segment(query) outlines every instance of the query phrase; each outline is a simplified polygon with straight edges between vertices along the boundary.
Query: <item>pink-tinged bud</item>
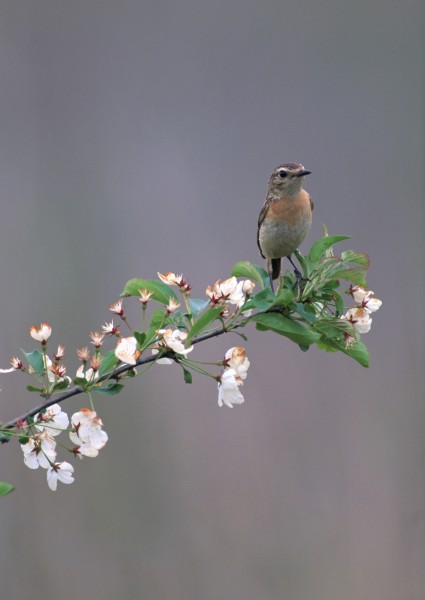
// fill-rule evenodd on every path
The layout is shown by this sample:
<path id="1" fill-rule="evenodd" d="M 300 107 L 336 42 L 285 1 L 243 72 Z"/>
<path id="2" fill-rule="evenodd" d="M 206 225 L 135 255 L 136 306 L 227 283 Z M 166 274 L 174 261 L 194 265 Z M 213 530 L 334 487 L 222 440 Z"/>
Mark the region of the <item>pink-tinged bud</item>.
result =
<path id="1" fill-rule="evenodd" d="M 64 356 L 65 352 L 65 347 L 61 345 L 58 345 L 58 348 L 55 354 L 54 355 L 55 360 L 57 361 L 61 360 Z"/>
<path id="2" fill-rule="evenodd" d="M 92 340 L 92 344 L 97 348 L 101 347 L 103 345 L 103 341 L 105 334 L 97 332 L 92 332 L 91 331 L 90 336 Z"/>
<path id="3" fill-rule="evenodd" d="M 137 299 L 144 305 L 146 305 L 152 296 L 154 292 L 153 291 L 143 290 L 139 289 L 138 291 L 141 297 Z"/>
<path id="4" fill-rule="evenodd" d="M 87 362 L 90 357 L 90 352 L 88 347 L 87 346 L 76 350 L 77 355 L 81 361 L 85 362 L 83 363 Z"/>
<path id="5" fill-rule="evenodd" d="M 119 300 L 110 306 L 109 309 L 112 313 L 113 312 L 119 316 L 124 319 L 125 317 L 125 313 L 122 300 Z"/>

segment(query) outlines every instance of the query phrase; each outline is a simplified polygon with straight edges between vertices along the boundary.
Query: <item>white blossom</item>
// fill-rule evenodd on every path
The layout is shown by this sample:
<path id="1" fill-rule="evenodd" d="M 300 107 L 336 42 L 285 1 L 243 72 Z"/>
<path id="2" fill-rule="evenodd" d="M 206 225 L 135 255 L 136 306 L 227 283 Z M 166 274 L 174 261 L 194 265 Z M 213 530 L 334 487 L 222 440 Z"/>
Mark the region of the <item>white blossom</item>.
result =
<path id="1" fill-rule="evenodd" d="M 42 342 L 40 343 L 45 344 L 47 340 L 50 336 L 52 331 L 52 327 L 47 323 L 43 322 L 38 329 L 35 325 L 31 326 L 29 330 L 31 337 L 37 341 Z"/>
<path id="2" fill-rule="evenodd" d="M 88 409 L 82 409 L 71 416 L 71 422 L 73 429 L 69 435 L 72 442 L 78 446 L 78 453 L 82 454 L 86 456 L 94 457 L 98 455 L 98 451 L 103 448 L 108 440 L 108 435 L 102 428 L 103 424 L 101 419 L 95 412 Z"/>
<path id="3" fill-rule="evenodd" d="M 56 458 L 56 442 L 46 431 L 29 438 L 29 440 L 26 444 L 22 444 L 21 448 L 24 454 L 24 462 L 27 467 L 31 469 L 37 469 L 41 466 L 43 468 L 48 468 L 52 462 L 54 462 Z"/>
<path id="4" fill-rule="evenodd" d="M 47 409 L 43 414 L 37 413 L 34 417 L 35 427 L 39 432 L 47 431 L 50 436 L 56 436 L 69 427 L 69 419 L 67 413 L 63 412 L 59 404 L 54 404 Z"/>
<path id="5" fill-rule="evenodd" d="M 99 376 L 98 372 L 93 370 L 93 368 L 89 368 L 85 371 L 85 365 L 81 365 L 77 370 L 76 375 L 77 378 L 84 379 L 88 382 L 91 383 L 96 380 Z"/>
<path id="6" fill-rule="evenodd" d="M 162 335 L 162 341 L 165 345 L 167 347 L 172 350 L 176 353 L 185 356 L 193 350 L 193 345 L 187 348 L 184 345 L 184 343 L 187 338 L 187 333 L 178 329 L 174 330 L 170 329 L 163 329 L 158 331 L 158 334 Z"/>
<path id="7" fill-rule="evenodd" d="M 227 368 L 221 376 L 220 380 L 218 383 L 218 403 L 220 407 L 224 405 L 232 409 L 234 405 L 238 405 L 244 403 L 244 398 L 239 389 L 243 382 L 237 375 L 236 371 L 231 368 Z"/>
<path id="8" fill-rule="evenodd" d="M 225 360 L 229 367 L 232 368 L 240 379 L 245 380 L 247 376 L 247 372 L 250 365 L 249 361 L 246 354 L 246 350 L 242 347 L 237 346 L 229 349 L 225 355 Z"/>
<path id="9" fill-rule="evenodd" d="M 120 338 L 115 349 L 115 355 L 118 359 L 124 363 L 131 365 L 135 365 L 141 353 L 137 348 L 137 341 L 134 337 L 130 336 L 131 337 Z"/>
<path id="10" fill-rule="evenodd" d="M 370 331 L 372 320 L 369 312 L 365 308 L 359 307 L 354 307 L 345 312 L 347 313 L 340 318 L 352 323 L 355 328 L 360 334 L 364 334 Z"/>
<path id="11" fill-rule="evenodd" d="M 57 487 L 57 482 L 59 481 L 65 484 L 69 484 L 73 483 L 74 479 L 73 473 L 75 468 L 69 463 L 64 461 L 59 463 L 54 463 L 54 465 L 50 466 L 47 471 L 47 482 L 49 487 L 52 491 L 56 491 Z"/>
<path id="12" fill-rule="evenodd" d="M 377 311 L 382 305 L 382 301 L 378 298 L 374 298 L 374 292 L 366 289 L 360 286 L 355 286 L 350 288 L 350 293 L 354 299 L 362 308 L 366 309 L 369 313 Z"/>

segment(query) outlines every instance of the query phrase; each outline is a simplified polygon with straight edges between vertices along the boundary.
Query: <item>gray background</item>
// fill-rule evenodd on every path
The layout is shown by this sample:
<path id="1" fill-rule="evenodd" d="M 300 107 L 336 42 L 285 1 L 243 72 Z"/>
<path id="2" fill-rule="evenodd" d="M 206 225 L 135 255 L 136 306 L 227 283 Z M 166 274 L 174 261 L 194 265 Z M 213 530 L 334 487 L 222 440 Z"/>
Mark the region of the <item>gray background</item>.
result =
<path id="1" fill-rule="evenodd" d="M 0 448 L 1 479 L 15 483 L 17 491 L 1 500 L 0 594 L 5 599 L 37 595 L 44 598 L 231 600 L 422 600 L 425 595 L 425 511 L 423 378 L 424 217 L 423 3 L 415 0 L 302 1 L 72 1 L 2 0 L 0 10 L 0 177 L 1 367 L 21 348 L 34 349 L 26 328 L 47 319 L 53 326 L 53 341 L 66 344 L 69 372 L 78 367 L 74 349 L 88 343 L 88 333 L 111 317 L 107 310 L 131 276 L 154 277 L 157 270 L 184 272 L 198 297 L 219 277 L 226 277 L 236 260 L 260 261 L 255 242 L 256 221 L 271 170 L 282 161 L 299 161 L 314 172 L 305 183 L 316 204 L 313 229 L 302 250 L 320 235 L 323 222 L 331 233 L 354 235 L 343 247 L 370 253 L 369 285 L 385 302 L 365 340 L 373 355 L 369 371 L 344 357 L 311 350 L 305 355 L 286 339 L 250 331 L 246 346 L 252 365 L 244 388 L 245 406 L 232 410 L 218 409 L 214 382 L 198 377 L 187 387 L 177 367 L 157 367 L 131 383 L 121 396 L 96 400 L 111 440 L 98 459 L 76 464 L 76 483 L 52 493 L 46 485 L 44 472 L 27 470 L 16 442 Z M 26 393 L 24 377 L 6 374 L 1 380 L 0 408 L 3 421 L 16 416 L 36 401 Z M 195 358 L 218 360 L 239 338 L 229 335 L 197 348 Z M 70 413 L 88 402 L 80 397 L 65 405 Z"/>

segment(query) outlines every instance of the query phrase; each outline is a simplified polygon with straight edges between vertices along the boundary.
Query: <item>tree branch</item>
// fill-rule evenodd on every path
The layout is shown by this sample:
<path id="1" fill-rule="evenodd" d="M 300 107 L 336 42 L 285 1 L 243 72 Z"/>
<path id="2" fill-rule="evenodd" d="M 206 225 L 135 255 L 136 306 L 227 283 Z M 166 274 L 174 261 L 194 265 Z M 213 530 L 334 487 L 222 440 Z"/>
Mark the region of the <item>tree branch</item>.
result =
<path id="1" fill-rule="evenodd" d="M 86 392 L 82 387 L 77 385 L 60 395 L 48 398 L 42 403 L 23 414 L 3 424 L 0 424 L 0 431 L 13 428 L 19 421 L 24 421 L 53 404 L 58 404 L 72 397 Z M 118 380 L 122 375 L 138 366 L 140 366 L 154 362 L 159 358 L 156 354 L 148 357 L 138 359 L 135 365 L 123 365 L 112 372 L 99 377 L 96 383 L 100 383 L 107 380 L 113 379 Z M 220 327 L 208 333 L 203 334 L 193 339 L 191 344 L 196 344 L 211 338 L 216 337 L 228 332 L 225 326 Z M 161 357 L 173 358 L 178 362 L 175 358 L 175 353 L 171 351 L 162 353 Z M 239 327 L 236 324 L 229 332 Z"/>

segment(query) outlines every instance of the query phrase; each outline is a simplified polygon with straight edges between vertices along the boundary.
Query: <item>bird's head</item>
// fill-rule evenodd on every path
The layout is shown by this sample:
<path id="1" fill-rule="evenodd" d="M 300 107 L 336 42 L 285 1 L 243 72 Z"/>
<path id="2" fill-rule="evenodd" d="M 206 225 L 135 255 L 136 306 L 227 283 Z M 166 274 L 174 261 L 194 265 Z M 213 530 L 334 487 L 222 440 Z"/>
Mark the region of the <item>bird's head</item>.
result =
<path id="1" fill-rule="evenodd" d="M 291 195 L 297 192 L 302 187 L 303 179 L 305 176 L 311 173 L 311 171 L 306 170 L 302 164 L 296 163 L 285 163 L 275 168 L 269 180 L 269 194 L 280 196 L 283 194 Z"/>

